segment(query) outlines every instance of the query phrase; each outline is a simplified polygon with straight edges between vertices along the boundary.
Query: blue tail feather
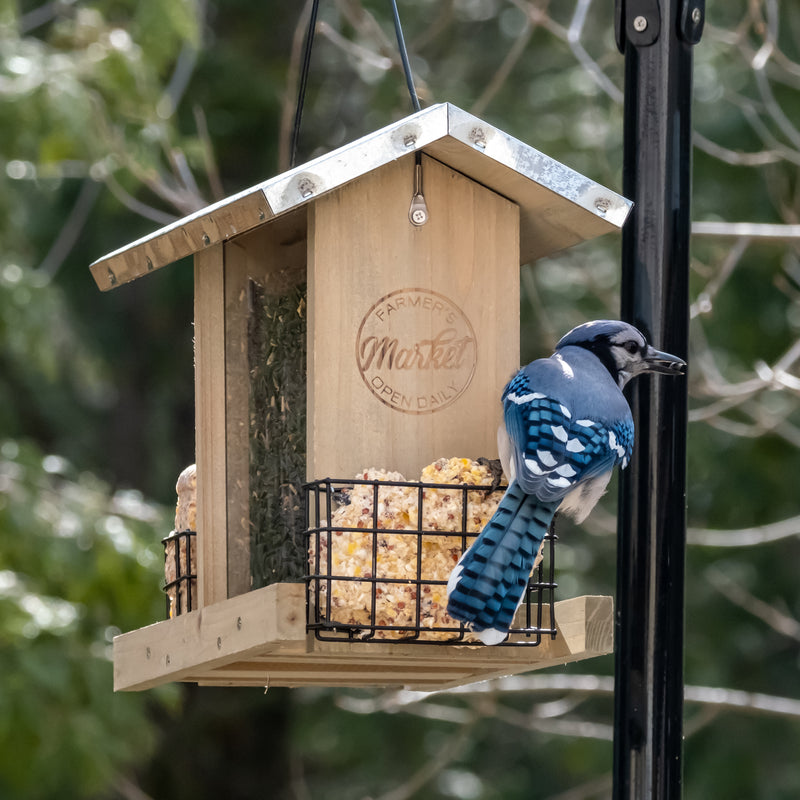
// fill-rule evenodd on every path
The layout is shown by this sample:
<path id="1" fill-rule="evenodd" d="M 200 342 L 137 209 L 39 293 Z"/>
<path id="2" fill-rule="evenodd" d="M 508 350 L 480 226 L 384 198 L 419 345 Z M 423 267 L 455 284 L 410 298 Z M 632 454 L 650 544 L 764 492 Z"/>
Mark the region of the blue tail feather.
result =
<path id="1" fill-rule="evenodd" d="M 498 643 L 505 637 L 524 594 L 539 547 L 553 518 L 558 503 L 543 503 L 534 496 L 526 494 L 516 482 L 512 482 L 492 518 L 455 567 L 448 583 L 448 612 L 452 617 L 468 624 L 488 644 Z"/>

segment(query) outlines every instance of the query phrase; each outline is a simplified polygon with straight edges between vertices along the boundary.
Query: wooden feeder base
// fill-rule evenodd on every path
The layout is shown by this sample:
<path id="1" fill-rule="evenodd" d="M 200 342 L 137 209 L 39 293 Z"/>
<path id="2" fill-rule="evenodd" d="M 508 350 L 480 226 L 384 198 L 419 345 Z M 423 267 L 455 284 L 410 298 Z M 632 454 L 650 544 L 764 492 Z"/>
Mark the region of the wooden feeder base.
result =
<path id="1" fill-rule="evenodd" d="M 537 647 L 504 647 L 429 645 L 407 643 L 321 642 L 306 631 L 305 584 L 274 584 L 114 638 L 114 691 L 148 689 L 167 682 L 182 681 L 207 686 L 289 686 L 406 687 L 419 690 L 436 690 L 607 654 L 613 651 L 613 598 L 606 596 L 582 596 L 555 602 L 556 639 L 545 636 Z"/>

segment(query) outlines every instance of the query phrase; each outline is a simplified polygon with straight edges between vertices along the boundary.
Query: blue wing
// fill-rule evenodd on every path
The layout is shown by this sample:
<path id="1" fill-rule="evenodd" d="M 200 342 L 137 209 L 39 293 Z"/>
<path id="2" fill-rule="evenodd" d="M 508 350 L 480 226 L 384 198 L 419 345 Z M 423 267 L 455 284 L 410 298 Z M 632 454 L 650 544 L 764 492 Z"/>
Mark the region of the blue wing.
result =
<path id="1" fill-rule="evenodd" d="M 516 479 L 526 493 L 534 495 L 543 502 L 559 501 L 578 485 L 602 473 L 608 472 L 616 465 L 626 466 L 631 455 L 633 444 L 633 424 L 629 417 L 610 426 L 597 419 L 580 417 L 565 405 L 542 391 L 535 391 L 524 371 L 517 374 L 508 385 L 503 395 L 504 415 L 507 432 L 513 444 Z"/>

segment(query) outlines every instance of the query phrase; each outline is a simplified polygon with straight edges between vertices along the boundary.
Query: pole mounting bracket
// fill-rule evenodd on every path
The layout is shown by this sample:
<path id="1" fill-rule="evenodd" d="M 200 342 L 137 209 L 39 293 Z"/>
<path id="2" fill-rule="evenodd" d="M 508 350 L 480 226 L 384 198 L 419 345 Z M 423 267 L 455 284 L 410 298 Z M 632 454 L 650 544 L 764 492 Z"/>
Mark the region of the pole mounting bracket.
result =
<path id="1" fill-rule="evenodd" d="M 680 38 L 688 44 L 693 45 L 699 43 L 702 35 L 705 19 L 705 0 L 682 0 L 680 10 L 680 14 L 678 28 L 678 34 Z"/>
<path id="2" fill-rule="evenodd" d="M 621 53 L 625 53 L 625 47 L 627 42 L 636 47 L 643 47 L 652 45 L 658 40 L 661 30 L 661 10 L 659 0 L 615 0 L 615 31 L 617 47 Z"/>
<path id="3" fill-rule="evenodd" d="M 658 39 L 661 32 L 662 20 L 662 13 L 659 0 L 615 0 L 615 34 L 618 50 L 624 54 L 627 41 L 635 47 L 645 47 L 654 44 Z M 701 38 L 705 21 L 705 0 L 681 0 L 677 25 L 678 37 L 689 45 L 697 44 Z"/>

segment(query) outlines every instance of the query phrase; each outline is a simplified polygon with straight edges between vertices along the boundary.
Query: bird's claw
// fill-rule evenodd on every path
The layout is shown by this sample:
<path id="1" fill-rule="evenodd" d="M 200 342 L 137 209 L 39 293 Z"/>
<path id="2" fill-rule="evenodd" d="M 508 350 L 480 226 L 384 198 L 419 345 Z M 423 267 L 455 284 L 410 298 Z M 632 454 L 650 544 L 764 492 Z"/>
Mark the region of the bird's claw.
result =
<path id="1" fill-rule="evenodd" d="M 487 492 L 489 494 L 498 490 L 502 481 L 503 471 L 502 464 L 500 459 L 490 459 L 483 457 L 477 458 L 477 463 L 488 468 L 492 476 L 492 481 Z"/>

